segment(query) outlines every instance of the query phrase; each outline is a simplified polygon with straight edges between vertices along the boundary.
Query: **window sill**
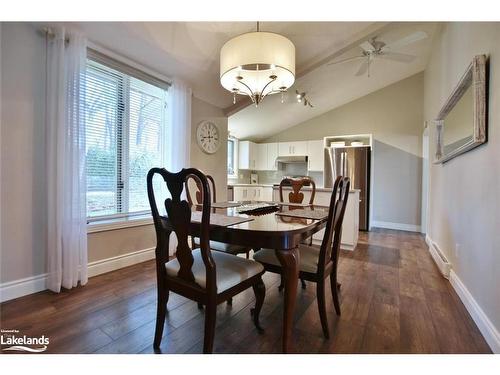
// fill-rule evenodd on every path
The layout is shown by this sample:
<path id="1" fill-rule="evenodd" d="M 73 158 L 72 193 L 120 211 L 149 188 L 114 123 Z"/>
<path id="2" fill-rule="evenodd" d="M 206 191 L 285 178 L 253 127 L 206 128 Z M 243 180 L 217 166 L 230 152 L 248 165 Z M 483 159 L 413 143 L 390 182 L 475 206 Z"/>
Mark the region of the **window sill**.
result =
<path id="1" fill-rule="evenodd" d="M 106 219 L 89 223 L 87 226 L 87 233 L 94 233 L 115 230 L 133 227 L 149 225 L 153 224 L 153 221 L 151 215 L 143 215 L 127 218 Z"/>

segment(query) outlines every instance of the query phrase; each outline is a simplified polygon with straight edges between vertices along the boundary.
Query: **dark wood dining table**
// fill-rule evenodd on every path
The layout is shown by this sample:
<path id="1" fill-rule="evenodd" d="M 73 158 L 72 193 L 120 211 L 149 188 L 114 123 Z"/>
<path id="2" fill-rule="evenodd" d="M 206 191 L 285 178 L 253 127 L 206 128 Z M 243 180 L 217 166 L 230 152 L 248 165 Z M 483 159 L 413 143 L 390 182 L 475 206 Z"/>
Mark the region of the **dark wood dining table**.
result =
<path id="1" fill-rule="evenodd" d="M 252 220 L 229 226 L 211 226 L 210 239 L 221 242 L 249 247 L 254 249 L 267 248 L 275 249 L 276 255 L 284 269 L 284 307 L 283 316 L 282 349 L 283 353 L 289 353 L 292 343 L 292 330 L 293 318 L 296 300 L 299 271 L 300 254 L 298 250 L 298 245 L 325 227 L 327 219 L 308 219 L 277 215 L 278 213 L 296 208 L 314 210 L 329 210 L 324 206 L 309 205 L 293 206 L 279 204 L 277 211 L 261 214 L 247 214 L 239 213 L 237 207 L 225 208 L 212 208 L 212 212 L 229 216 L 241 216 L 251 218 Z M 190 231 L 191 236 L 200 236 L 200 224 L 192 221 Z M 197 210 L 195 205 L 192 210 Z"/>

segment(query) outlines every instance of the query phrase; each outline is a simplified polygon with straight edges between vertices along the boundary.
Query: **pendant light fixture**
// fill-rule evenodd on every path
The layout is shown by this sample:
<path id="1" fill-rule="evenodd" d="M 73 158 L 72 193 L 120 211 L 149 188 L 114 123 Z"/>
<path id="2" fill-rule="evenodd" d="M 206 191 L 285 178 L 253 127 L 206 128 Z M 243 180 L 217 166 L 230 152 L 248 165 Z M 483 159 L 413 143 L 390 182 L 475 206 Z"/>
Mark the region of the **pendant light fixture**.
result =
<path id="1" fill-rule="evenodd" d="M 222 86 L 233 94 L 233 103 L 236 103 L 236 95 L 248 95 L 256 106 L 268 95 L 285 92 L 293 85 L 295 78 L 295 47 L 291 41 L 280 34 L 268 32 L 261 32 L 257 21 L 257 31 L 243 34 L 231 39 L 225 43 L 220 52 L 220 81 Z"/>

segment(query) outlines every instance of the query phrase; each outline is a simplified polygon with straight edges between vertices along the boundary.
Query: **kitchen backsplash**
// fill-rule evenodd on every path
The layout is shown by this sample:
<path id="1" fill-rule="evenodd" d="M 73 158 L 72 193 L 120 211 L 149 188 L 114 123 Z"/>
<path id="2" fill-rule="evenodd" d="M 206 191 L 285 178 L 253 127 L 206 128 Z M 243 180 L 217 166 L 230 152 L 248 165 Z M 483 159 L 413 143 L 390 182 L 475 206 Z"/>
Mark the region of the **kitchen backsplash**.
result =
<path id="1" fill-rule="evenodd" d="M 280 182 L 284 176 L 307 175 L 307 169 L 306 164 L 297 163 L 282 164 L 282 167 L 276 171 L 257 171 L 253 173 L 258 173 L 259 184 L 276 184 Z M 248 170 L 238 170 L 238 179 L 228 179 L 228 184 L 233 184 L 237 183 L 248 184 L 250 183 L 250 175 L 254 171 Z M 323 172 L 309 172 L 309 176 L 313 179 L 318 187 L 323 187 Z"/>

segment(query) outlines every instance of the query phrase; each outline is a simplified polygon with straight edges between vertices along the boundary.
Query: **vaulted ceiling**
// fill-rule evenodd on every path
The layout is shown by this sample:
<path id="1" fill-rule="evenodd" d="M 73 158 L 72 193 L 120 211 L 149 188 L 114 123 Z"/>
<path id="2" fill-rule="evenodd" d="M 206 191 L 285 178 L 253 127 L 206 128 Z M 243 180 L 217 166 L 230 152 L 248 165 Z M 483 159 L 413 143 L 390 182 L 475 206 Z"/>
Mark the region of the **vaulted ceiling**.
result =
<path id="1" fill-rule="evenodd" d="M 289 38 L 296 46 L 296 81 L 285 101 L 281 103 L 279 95 L 270 96 L 257 108 L 249 104 L 249 100 L 241 96 L 234 106 L 232 95 L 221 87 L 219 80 L 219 51 L 227 40 L 239 34 L 255 30 L 255 23 L 249 22 L 74 22 L 67 25 L 81 30 L 95 43 L 170 77 L 179 77 L 191 86 L 195 96 L 224 110 L 229 117 L 229 126 L 232 134 L 241 138 L 259 140 L 376 90 L 423 70 L 425 66 L 436 24 L 430 23 L 321 22 L 261 22 L 260 30 L 280 33 Z M 417 30 L 427 31 L 429 37 L 399 51 L 416 55 L 417 59 L 409 65 L 385 60 L 373 62 L 371 78 L 354 76 L 360 62 L 329 66 L 325 65 L 330 61 L 360 54 L 359 44 L 371 37 L 377 35 L 388 43 Z M 295 89 L 306 92 L 315 108 L 303 107 L 295 102 Z"/>
<path id="2" fill-rule="evenodd" d="M 356 40 L 346 41 L 346 48 L 339 50 L 330 50 L 331 56 L 325 59 L 304 74 L 299 73 L 294 85 L 287 94 L 283 104 L 279 95 L 268 96 L 257 108 L 253 105 L 240 106 L 239 110 L 231 114 L 229 118 L 229 129 L 231 134 L 241 139 L 249 139 L 259 141 L 331 110 L 424 70 L 429 56 L 433 36 L 437 28 L 437 24 L 427 23 L 387 24 L 372 31 L 367 35 L 362 35 Z M 359 45 L 370 37 L 375 35 L 386 43 L 390 43 L 411 34 L 417 31 L 424 31 L 429 37 L 397 50 L 398 52 L 415 55 L 416 59 L 409 64 L 382 59 L 375 59 L 370 67 L 370 77 L 366 75 L 355 76 L 361 64 L 360 59 L 336 65 L 328 65 L 329 62 L 360 55 L 362 51 Z M 307 98 L 314 106 L 313 108 L 297 103 L 295 90 L 307 93 Z"/>

